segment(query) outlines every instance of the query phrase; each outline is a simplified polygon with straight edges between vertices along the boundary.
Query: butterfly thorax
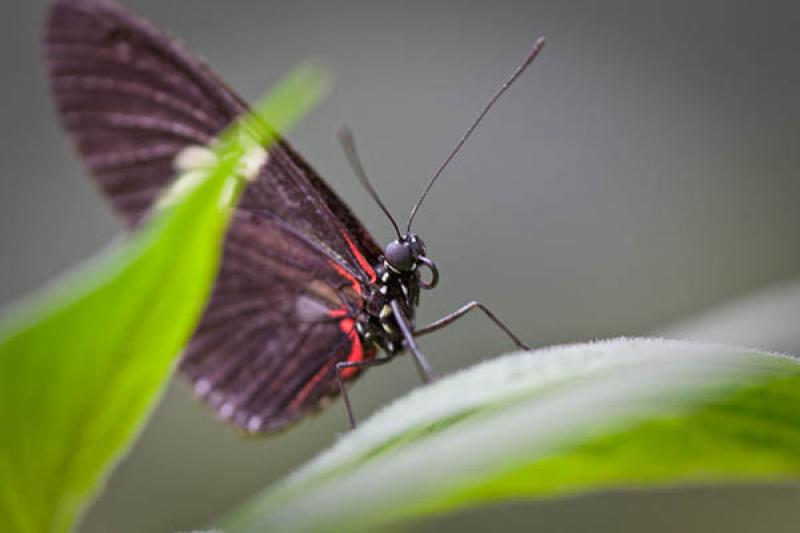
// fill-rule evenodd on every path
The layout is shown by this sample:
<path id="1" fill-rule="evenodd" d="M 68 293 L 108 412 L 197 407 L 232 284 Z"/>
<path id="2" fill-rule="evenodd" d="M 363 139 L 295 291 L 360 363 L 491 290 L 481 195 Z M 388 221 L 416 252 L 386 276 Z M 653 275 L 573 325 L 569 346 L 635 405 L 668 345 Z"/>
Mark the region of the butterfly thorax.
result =
<path id="1" fill-rule="evenodd" d="M 421 288 L 432 288 L 438 280 L 438 272 L 432 262 L 424 256 L 425 248 L 421 240 L 415 234 L 409 234 L 389 244 L 375 269 L 378 281 L 365 292 L 364 312 L 357 322 L 357 327 L 362 338 L 367 343 L 378 345 L 388 353 L 393 355 L 403 350 L 403 335 L 390 304 L 393 300 L 397 302 L 407 322 L 413 330 L 415 323 L 415 311 L 419 303 Z M 420 266 L 427 266 L 432 272 L 432 280 L 428 282 L 423 280 L 420 271 Z"/>

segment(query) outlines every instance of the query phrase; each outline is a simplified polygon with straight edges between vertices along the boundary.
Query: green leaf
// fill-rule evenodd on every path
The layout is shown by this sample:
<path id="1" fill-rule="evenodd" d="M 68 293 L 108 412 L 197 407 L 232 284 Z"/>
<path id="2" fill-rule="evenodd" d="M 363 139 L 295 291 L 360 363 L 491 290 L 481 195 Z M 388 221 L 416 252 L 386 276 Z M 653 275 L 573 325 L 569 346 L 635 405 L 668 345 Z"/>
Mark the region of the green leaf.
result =
<path id="1" fill-rule="evenodd" d="M 223 135 L 216 149 L 216 164 L 178 179 L 167 194 L 168 198 L 139 232 L 110 247 L 104 253 L 8 313 L 0 324 L 0 532 L 57 532 L 69 530 L 85 506 L 98 491 L 112 466 L 121 458 L 159 398 L 179 353 L 195 326 L 216 273 L 222 239 L 242 181 L 237 175 L 240 161 L 256 143 L 265 144 L 273 135 L 262 127 L 262 119 L 284 131 L 320 97 L 326 85 L 324 71 L 304 66 L 293 73 L 249 116 Z"/>
<path id="2" fill-rule="evenodd" d="M 333 531 L 374 530 L 456 510 L 503 501 L 535 500 L 610 488 L 707 483 L 748 482 L 797 478 L 800 473 L 800 363 L 785 356 L 737 348 L 652 339 L 622 339 L 605 342 L 567 346 L 514 354 L 486 362 L 415 391 L 372 417 L 319 457 L 245 506 L 225 522 L 228 533 L 264 531 Z"/>

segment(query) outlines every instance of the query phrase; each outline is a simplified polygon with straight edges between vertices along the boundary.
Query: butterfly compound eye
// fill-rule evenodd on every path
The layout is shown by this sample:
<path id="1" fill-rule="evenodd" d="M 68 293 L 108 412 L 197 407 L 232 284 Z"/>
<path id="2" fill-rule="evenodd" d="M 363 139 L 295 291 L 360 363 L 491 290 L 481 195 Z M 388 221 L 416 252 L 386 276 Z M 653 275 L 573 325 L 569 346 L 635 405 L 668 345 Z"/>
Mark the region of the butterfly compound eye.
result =
<path id="1" fill-rule="evenodd" d="M 405 272 L 409 271 L 413 268 L 415 261 L 414 254 L 409 243 L 404 243 L 397 241 L 393 241 L 386 247 L 385 254 L 386 260 L 391 267 L 398 271 Z"/>

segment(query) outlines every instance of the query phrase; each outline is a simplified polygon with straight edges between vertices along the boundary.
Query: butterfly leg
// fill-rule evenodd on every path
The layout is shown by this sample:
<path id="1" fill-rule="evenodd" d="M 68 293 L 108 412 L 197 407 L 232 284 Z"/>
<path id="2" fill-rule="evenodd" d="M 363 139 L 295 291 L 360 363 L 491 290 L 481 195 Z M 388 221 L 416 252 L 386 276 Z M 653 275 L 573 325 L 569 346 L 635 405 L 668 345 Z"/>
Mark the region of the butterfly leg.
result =
<path id="1" fill-rule="evenodd" d="M 352 407 L 342 374 L 345 369 L 354 368 L 361 369 L 384 364 L 392 360 L 394 356 L 362 361 L 357 361 L 351 362 L 347 361 L 343 361 L 336 364 L 336 377 L 345 406 L 351 427 L 351 429 L 355 429 L 357 424 L 353 412 Z"/>
<path id="2" fill-rule="evenodd" d="M 439 377 L 417 345 L 412 327 L 402 310 L 397 300 L 393 300 L 389 303 L 397 323 L 400 328 L 406 342 L 406 346 L 413 355 L 418 371 L 424 383 L 430 383 L 439 379 Z"/>
<path id="3" fill-rule="evenodd" d="M 438 330 L 450 324 L 465 315 L 470 311 L 474 309 L 479 309 L 491 320 L 520 348 L 529 351 L 529 347 L 522 342 L 514 333 L 487 308 L 481 303 L 476 301 L 472 301 L 453 312 L 438 320 L 424 327 L 417 329 L 415 333 L 418 337 Z"/>

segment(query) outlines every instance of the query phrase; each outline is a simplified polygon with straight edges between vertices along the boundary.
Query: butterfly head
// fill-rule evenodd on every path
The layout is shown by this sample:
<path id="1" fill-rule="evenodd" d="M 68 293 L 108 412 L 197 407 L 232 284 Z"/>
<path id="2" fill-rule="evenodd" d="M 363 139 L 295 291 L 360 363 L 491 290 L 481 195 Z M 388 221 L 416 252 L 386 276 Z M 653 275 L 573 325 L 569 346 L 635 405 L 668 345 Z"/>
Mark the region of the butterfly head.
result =
<path id="1" fill-rule="evenodd" d="M 420 287 L 427 289 L 433 288 L 438 282 L 439 275 L 435 263 L 425 255 L 426 251 L 424 242 L 415 234 L 409 232 L 388 244 L 384 252 L 384 262 L 386 267 L 398 274 L 403 275 L 409 275 L 415 273 L 420 266 L 426 266 L 431 272 L 431 278 L 428 282 L 420 279 Z"/>

